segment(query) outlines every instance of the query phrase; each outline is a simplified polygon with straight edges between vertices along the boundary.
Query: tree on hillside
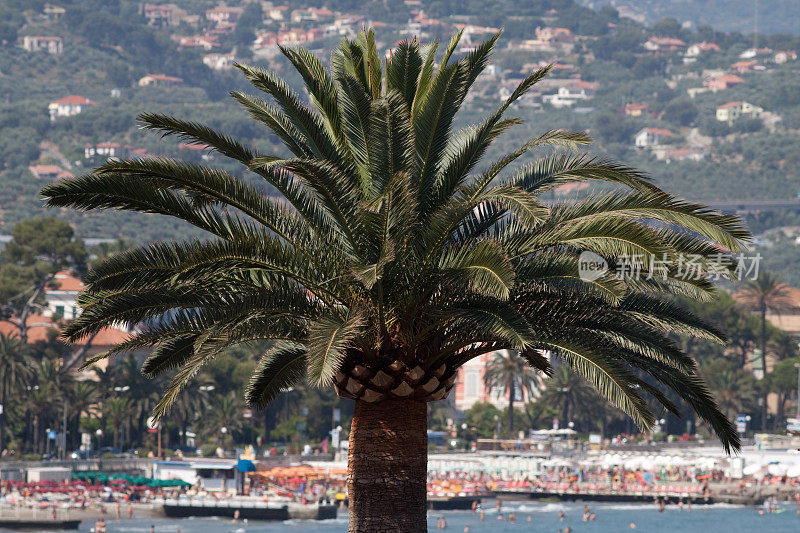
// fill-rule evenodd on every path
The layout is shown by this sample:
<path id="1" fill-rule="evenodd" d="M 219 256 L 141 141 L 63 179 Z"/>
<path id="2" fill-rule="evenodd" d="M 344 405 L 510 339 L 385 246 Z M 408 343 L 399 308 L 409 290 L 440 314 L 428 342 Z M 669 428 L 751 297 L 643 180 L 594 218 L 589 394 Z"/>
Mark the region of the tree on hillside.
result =
<path id="1" fill-rule="evenodd" d="M 15 225 L 11 232 L 12 238 L 6 245 L 0 254 L 0 320 L 10 323 L 17 329 L 21 342 L 27 342 L 30 315 L 42 307 L 43 291 L 58 270 L 67 268 L 81 271 L 85 269 L 86 251 L 82 240 L 74 238 L 74 232 L 68 223 L 51 217 L 45 217 L 23 221 Z"/>
<path id="2" fill-rule="evenodd" d="M 478 171 L 478 164 L 494 140 L 521 121 L 506 114 L 511 106 L 550 71 L 549 67 L 530 73 L 494 113 L 475 126 L 453 132 L 454 119 L 472 85 L 488 63 L 499 34 L 457 60 L 458 34 L 437 57 L 437 46 L 401 41 L 383 64 L 373 33 L 367 30 L 334 51 L 330 73 L 308 49 L 280 49 L 303 79 L 310 106 L 273 71 L 239 65 L 246 78 L 270 100 L 236 92 L 232 97 L 283 141 L 285 153 L 263 154 L 230 137 L 195 123 L 157 114 L 142 115 L 145 128 L 206 145 L 250 171 L 280 192 L 282 199 L 267 197 L 257 182 L 245 182 L 220 169 L 165 158 L 110 161 L 87 175 L 55 183 L 42 190 L 49 206 L 140 211 L 178 217 L 209 233 L 206 240 L 155 243 L 114 255 L 88 273 L 81 316 L 66 327 L 65 336 L 74 341 L 113 323 L 146 323 L 114 353 L 148 345 L 156 347 L 141 369 L 149 377 L 175 370 L 154 414 L 162 417 L 202 366 L 231 346 L 259 339 L 276 341 L 258 362 L 245 394 L 249 404 L 261 408 L 304 378 L 313 385 L 334 386 L 341 396 L 355 400 L 349 450 L 350 531 L 426 531 L 427 403 L 445 398 L 455 384 L 457 368 L 474 357 L 499 350 L 515 350 L 533 369 L 552 371 L 544 350 L 592 383 L 605 398 L 630 415 L 642 430 L 652 427 L 656 419 L 644 395 L 678 413 L 660 389 L 671 388 L 712 426 L 727 451 L 740 446 L 734 427 L 718 409 L 695 364 L 668 336 L 676 331 L 722 341 L 723 334 L 672 301 L 674 293 L 706 299 L 715 289 L 705 276 L 686 278 L 678 269 L 679 258 L 691 253 L 704 273 L 721 248 L 738 252 L 750 235 L 738 218 L 669 196 L 634 168 L 572 150 L 591 141 L 584 134 L 557 130 L 547 131 Z M 601 272 L 587 280 L 577 275 L 582 251 L 597 253 L 615 267 L 630 256 L 652 253 L 668 261 L 658 276 L 622 276 Z M 569 204 L 547 205 L 538 197 L 563 183 L 597 181 L 615 184 L 617 191 Z M 526 153 L 552 147 L 527 164 L 511 169 Z M 646 373 L 658 386 L 640 378 Z"/>

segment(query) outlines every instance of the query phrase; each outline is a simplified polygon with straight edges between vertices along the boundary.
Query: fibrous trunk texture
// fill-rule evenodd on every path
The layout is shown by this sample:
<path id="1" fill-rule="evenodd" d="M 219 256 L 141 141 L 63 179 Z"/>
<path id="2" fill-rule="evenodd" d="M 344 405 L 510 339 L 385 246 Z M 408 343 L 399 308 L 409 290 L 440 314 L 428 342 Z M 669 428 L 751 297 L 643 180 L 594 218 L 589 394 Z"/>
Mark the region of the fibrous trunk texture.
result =
<path id="1" fill-rule="evenodd" d="M 426 507 L 427 445 L 427 407 L 425 402 L 414 400 L 385 400 L 375 403 L 356 401 L 349 441 L 348 472 L 349 522 L 349 533 L 419 533 L 427 531 Z"/>

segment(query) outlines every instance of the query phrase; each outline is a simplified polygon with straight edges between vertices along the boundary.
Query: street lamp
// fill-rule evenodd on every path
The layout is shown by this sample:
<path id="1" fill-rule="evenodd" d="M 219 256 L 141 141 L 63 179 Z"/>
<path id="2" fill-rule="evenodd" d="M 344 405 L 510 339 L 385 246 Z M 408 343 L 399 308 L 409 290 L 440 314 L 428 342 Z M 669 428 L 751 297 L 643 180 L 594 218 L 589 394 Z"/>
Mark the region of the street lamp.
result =
<path id="1" fill-rule="evenodd" d="M 216 389 L 214 385 L 204 385 L 199 387 L 199 390 L 203 392 L 210 392 Z"/>
<path id="2" fill-rule="evenodd" d="M 126 385 L 127 386 L 115 386 L 113 390 L 116 392 L 126 392 L 130 390 L 130 386 Z"/>

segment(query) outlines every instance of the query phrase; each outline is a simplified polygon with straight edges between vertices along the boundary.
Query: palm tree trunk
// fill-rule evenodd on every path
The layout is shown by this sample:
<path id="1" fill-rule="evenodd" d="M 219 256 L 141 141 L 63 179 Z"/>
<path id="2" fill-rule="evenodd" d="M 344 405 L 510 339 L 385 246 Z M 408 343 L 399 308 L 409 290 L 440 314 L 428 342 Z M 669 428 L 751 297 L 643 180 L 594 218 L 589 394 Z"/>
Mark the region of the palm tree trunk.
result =
<path id="1" fill-rule="evenodd" d="M 387 533 L 391 532 L 422 533 L 427 531 L 426 500 L 427 453 L 427 405 L 423 402 L 411 400 L 388 400 L 377 403 L 356 402 L 349 440 L 348 481 L 350 533 Z"/>
<path id="2" fill-rule="evenodd" d="M 766 378 L 767 369 L 766 368 L 766 305 L 762 305 L 761 310 L 761 355 L 762 379 Z M 767 423 L 767 393 L 765 390 L 762 394 L 762 416 L 761 429 L 765 431 Z"/>
<path id="3" fill-rule="evenodd" d="M 513 379 L 509 383 L 509 432 L 510 438 L 513 438 L 514 430 L 514 405 L 515 389 L 515 385 Z"/>

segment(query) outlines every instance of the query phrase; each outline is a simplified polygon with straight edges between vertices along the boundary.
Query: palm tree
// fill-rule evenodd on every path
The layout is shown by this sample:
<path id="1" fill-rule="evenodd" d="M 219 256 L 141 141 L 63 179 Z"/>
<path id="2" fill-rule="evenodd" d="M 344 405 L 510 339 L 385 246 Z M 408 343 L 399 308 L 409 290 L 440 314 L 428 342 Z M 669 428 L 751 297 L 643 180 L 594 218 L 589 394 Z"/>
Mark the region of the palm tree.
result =
<path id="1" fill-rule="evenodd" d="M 68 397 L 68 402 L 69 412 L 72 416 L 75 430 L 72 440 L 73 445 L 80 445 L 80 423 L 82 415 L 86 414 L 90 419 L 94 416 L 97 409 L 98 393 L 97 384 L 89 379 L 84 381 L 76 381 L 69 392 Z"/>
<path id="2" fill-rule="evenodd" d="M 0 332 L 0 405 L 4 406 L 0 413 L 0 451 L 3 450 L 5 431 L 7 416 L 6 412 L 9 408 L 10 391 L 21 391 L 31 374 L 31 361 L 26 352 L 26 347 L 16 335 L 7 335 Z"/>
<path id="3" fill-rule="evenodd" d="M 723 360 L 719 360 L 708 364 L 709 385 L 716 397 L 720 408 L 727 416 L 732 418 L 740 414 L 749 412 L 754 406 L 758 394 L 757 383 L 752 375 Z"/>
<path id="4" fill-rule="evenodd" d="M 525 359 L 507 351 L 502 351 L 494 354 L 492 358 L 487 365 L 484 378 L 487 388 L 501 388 L 508 395 L 509 403 L 509 433 L 513 436 L 514 426 L 514 401 L 518 391 L 522 393 L 523 398 L 531 399 L 539 379 L 537 373 L 526 363 Z"/>
<path id="5" fill-rule="evenodd" d="M 789 292 L 789 287 L 781 282 L 778 277 L 769 272 L 764 272 L 756 279 L 747 281 L 744 288 L 739 293 L 739 299 L 747 307 L 759 313 L 761 322 L 760 344 L 761 350 L 761 363 L 762 375 L 766 375 L 767 320 L 766 315 L 770 312 L 778 314 L 792 307 L 794 302 Z M 761 429 L 766 429 L 767 409 L 766 390 L 762 397 L 762 410 Z"/>
<path id="6" fill-rule="evenodd" d="M 240 399 L 233 393 L 226 395 L 219 395 L 211 406 L 205 418 L 203 426 L 207 437 L 215 437 L 218 443 L 225 434 L 232 434 L 242 428 L 242 414 L 243 406 Z"/>
<path id="7" fill-rule="evenodd" d="M 416 40 L 400 42 L 383 64 L 371 30 L 333 51 L 330 72 L 308 49 L 281 49 L 303 80 L 311 101 L 308 105 L 274 72 L 238 64 L 238 68 L 270 101 L 239 92 L 231 95 L 284 145 L 286 154 L 261 154 L 237 140 L 195 123 L 157 114 L 141 115 L 144 128 L 205 144 L 254 174 L 260 181 L 244 181 L 223 170 L 165 158 L 110 161 L 86 175 L 53 184 L 42 190 L 49 206 L 142 211 L 176 217 L 208 232 L 209 240 L 155 243 L 113 255 L 91 270 L 81 300 L 84 312 L 64 330 L 71 342 L 112 323 L 147 324 L 112 352 L 155 346 L 141 370 L 151 376 L 176 370 L 154 413 L 161 417 L 204 363 L 235 344 L 261 340 L 275 341 L 257 364 L 245 395 L 249 404 L 261 408 L 304 378 L 313 385 L 333 385 L 341 396 L 355 400 L 349 452 L 350 531 L 425 531 L 426 523 L 427 403 L 447 397 L 460 366 L 476 356 L 502 349 L 514 350 L 532 367 L 549 373 L 545 349 L 574 369 L 644 429 L 656 420 L 642 395 L 651 395 L 672 411 L 679 410 L 659 390 L 637 377 L 640 370 L 679 394 L 714 428 L 726 450 L 740 446 L 733 426 L 717 408 L 693 361 L 670 340 L 668 333 L 681 332 L 721 341 L 724 335 L 672 301 L 673 294 L 706 299 L 715 289 L 706 276 L 690 277 L 679 272 L 678 258 L 691 253 L 704 272 L 721 247 L 738 253 L 750 235 L 738 218 L 674 198 L 656 187 L 646 176 L 622 164 L 574 152 L 573 148 L 591 142 L 585 134 L 549 130 L 477 172 L 476 167 L 493 141 L 521 120 L 506 116 L 509 107 L 550 71 L 549 66 L 528 75 L 496 111 L 479 124 L 453 133 L 454 118 L 472 85 L 487 64 L 499 33 L 458 60 L 452 58 L 461 34 L 455 36 L 437 59 L 437 43 L 421 46 Z M 614 269 L 627 257 L 651 253 L 667 260 L 659 275 L 625 276 L 607 270 L 585 280 L 578 275 L 582 251 L 597 253 Z M 599 181 L 613 184 L 616 191 L 573 203 L 546 205 L 537 196 L 566 182 Z M 508 172 L 515 162 L 541 147 L 552 147 L 535 161 Z M 277 190 L 282 198 L 268 197 L 266 190 Z"/>
<path id="8" fill-rule="evenodd" d="M 596 404 L 598 399 L 595 390 L 583 379 L 566 365 L 560 365 L 555 371 L 550 378 L 544 381 L 540 401 L 548 405 L 558 407 L 560 411 L 561 422 L 565 425 L 574 419 L 578 410 L 590 410 Z"/>
<path id="9" fill-rule="evenodd" d="M 111 397 L 104 401 L 102 405 L 102 415 L 106 424 L 110 425 L 113 431 L 113 445 L 116 449 L 119 444 L 119 432 L 123 423 L 129 416 L 131 407 L 131 403 L 128 398 L 122 397 Z"/>

